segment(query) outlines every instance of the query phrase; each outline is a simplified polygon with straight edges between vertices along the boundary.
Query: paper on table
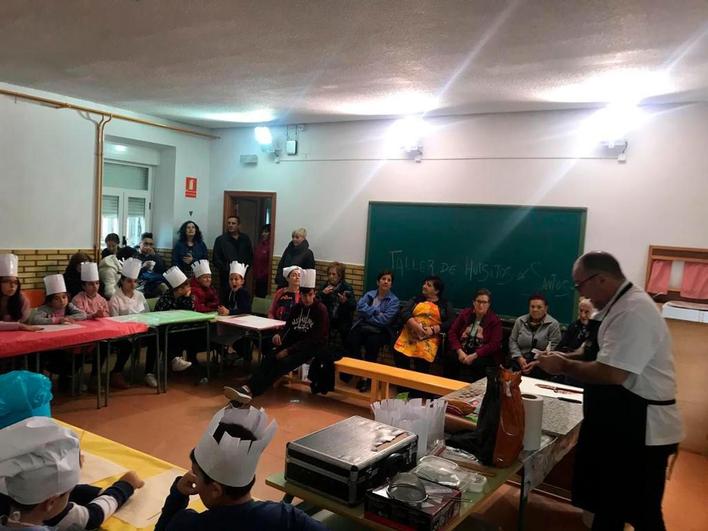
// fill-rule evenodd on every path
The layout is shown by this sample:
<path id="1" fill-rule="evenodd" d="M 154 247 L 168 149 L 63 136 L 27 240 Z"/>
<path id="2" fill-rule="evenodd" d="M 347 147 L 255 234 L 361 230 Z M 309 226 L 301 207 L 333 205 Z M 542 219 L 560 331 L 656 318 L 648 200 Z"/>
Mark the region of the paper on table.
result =
<path id="1" fill-rule="evenodd" d="M 145 479 L 145 484 L 141 489 L 137 489 L 131 498 L 115 513 L 116 517 L 138 529 L 154 526 L 158 519 L 165 500 L 175 479 L 184 473 L 175 467 L 157 475 Z"/>
<path id="2" fill-rule="evenodd" d="M 109 460 L 88 452 L 82 451 L 83 457 L 83 465 L 80 474 L 80 483 L 85 484 L 92 484 L 106 478 L 123 475 L 128 469 Z"/>
<path id="3" fill-rule="evenodd" d="M 217 317 L 218 321 L 229 323 L 245 327 L 257 329 L 264 329 L 281 327 L 285 325 L 285 321 L 278 320 L 252 315 L 241 315 L 239 316 L 227 316 Z"/>
<path id="4" fill-rule="evenodd" d="M 45 332 L 43 333 L 62 331 L 74 329 L 79 329 L 82 327 L 77 324 L 54 324 L 52 325 L 37 325 L 42 328 L 37 332 Z"/>

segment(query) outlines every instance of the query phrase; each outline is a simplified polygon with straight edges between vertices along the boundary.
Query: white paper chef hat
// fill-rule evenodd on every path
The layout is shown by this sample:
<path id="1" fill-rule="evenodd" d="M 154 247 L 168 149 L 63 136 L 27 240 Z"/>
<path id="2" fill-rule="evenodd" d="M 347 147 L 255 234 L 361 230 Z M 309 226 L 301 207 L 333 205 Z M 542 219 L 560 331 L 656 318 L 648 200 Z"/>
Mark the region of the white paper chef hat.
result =
<path id="1" fill-rule="evenodd" d="M 0 490 L 18 503 L 26 505 L 35 505 L 55 496 L 61 495 L 73 489 L 79 481 L 80 468 L 79 461 L 79 440 L 73 432 L 56 424 L 52 419 L 45 417 L 31 417 L 0 430 Z"/>
<path id="2" fill-rule="evenodd" d="M 176 266 L 171 266 L 163 275 L 164 277 L 173 289 L 178 287 L 187 281 L 187 276 Z"/>
<path id="3" fill-rule="evenodd" d="M 53 274 L 44 277 L 45 291 L 47 296 L 54 295 L 52 294 L 67 292 L 64 280 L 63 275 L 59 274 Z"/>
<path id="4" fill-rule="evenodd" d="M 140 274 L 143 263 L 138 259 L 130 257 L 123 261 L 121 274 L 127 278 L 137 280 Z"/>
<path id="5" fill-rule="evenodd" d="M 221 410 L 213 417 L 206 431 L 194 451 L 194 458 L 198 465 L 209 477 L 226 486 L 241 487 L 248 485 L 253 479 L 260 456 L 272 439 L 277 428 L 275 420 L 270 420 L 264 410 L 251 407 L 242 409 L 229 407 Z M 242 440 L 231 436 L 225 430 L 225 425 L 240 425 L 254 434 L 255 440 Z"/>
<path id="6" fill-rule="evenodd" d="M 191 265 L 193 272 L 194 276 L 198 278 L 203 275 L 211 274 L 210 266 L 208 260 L 204 259 L 195 262 Z"/>
<path id="7" fill-rule="evenodd" d="M 299 270 L 302 274 L 302 269 L 298 266 L 291 266 L 283 268 L 283 275 L 286 280 L 287 280 L 289 276 L 294 270 Z"/>
<path id="8" fill-rule="evenodd" d="M 18 274 L 18 257 L 13 254 L 9 253 L 7 254 L 0 254 L 0 277 L 4 277 L 11 276 L 16 277 Z"/>
<path id="9" fill-rule="evenodd" d="M 315 288 L 316 284 L 316 269 L 304 269 L 301 273 L 300 288 Z"/>
<path id="10" fill-rule="evenodd" d="M 235 273 L 241 275 L 244 279 L 247 270 L 249 266 L 245 264 L 240 263 L 236 261 L 232 261 L 230 264 L 230 269 L 229 274 L 233 274 Z"/>
<path id="11" fill-rule="evenodd" d="M 81 281 L 93 282 L 99 281 L 99 276 L 97 264 L 93 262 L 81 262 Z"/>

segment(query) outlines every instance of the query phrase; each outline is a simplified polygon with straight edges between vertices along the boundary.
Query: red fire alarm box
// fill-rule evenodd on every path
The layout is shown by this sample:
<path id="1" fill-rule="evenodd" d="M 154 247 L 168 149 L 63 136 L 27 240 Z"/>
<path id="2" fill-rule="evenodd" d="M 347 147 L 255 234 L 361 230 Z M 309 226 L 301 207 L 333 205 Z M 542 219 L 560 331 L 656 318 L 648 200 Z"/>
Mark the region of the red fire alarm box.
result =
<path id="1" fill-rule="evenodd" d="M 185 197 L 190 198 L 197 198 L 197 178 L 195 177 L 187 176 L 185 182 Z"/>

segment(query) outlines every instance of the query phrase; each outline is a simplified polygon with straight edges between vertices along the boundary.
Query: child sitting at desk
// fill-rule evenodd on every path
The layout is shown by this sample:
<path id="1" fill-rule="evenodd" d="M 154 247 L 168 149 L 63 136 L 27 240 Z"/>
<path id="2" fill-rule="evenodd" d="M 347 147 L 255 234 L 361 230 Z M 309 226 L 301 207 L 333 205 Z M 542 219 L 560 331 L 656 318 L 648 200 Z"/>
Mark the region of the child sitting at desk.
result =
<path id="1" fill-rule="evenodd" d="M 319 354 L 326 348 L 327 344 L 329 321 L 326 307 L 320 302 L 316 300 L 315 284 L 316 280 L 316 270 L 302 270 L 302 277 L 300 287 L 300 294 L 301 300 L 293 309 L 282 332 L 273 336 L 272 342 L 275 347 L 275 353 L 263 355 L 261 364 L 252 376 L 249 385 L 254 395 L 260 395 L 274 382 L 280 377 L 289 373 Z"/>
<path id="2" fill-rule="evenodd" d="M 206 529 L 213 531 L 263 530 L 324 531 L 326 527 L 290 504 L 267 501 L 254 501 L 250 493 L 256 479 L 255 472 L 260 456 L 272 439 L 277 428 L 276 422 L 270 420 L 264 411 L 252 407 L 238 408 L 227 406 L 214 416 L 198 444 L 191 453 L 191 470 L 175 480 L 165 501 L 161 514 L 154 531 L 163 531 L 167 529 L 174 531 Z M 198 495 L 208 510 L 201 513 L 187 508 L 191 495 Z"/>
<path id="3" fill-rule="evenodd" d="M 45 417 L 31 417 L 3 429 L 0 433 L 0 475 L 4 480 L 9 505 L 8 514 L 0 520 L 0 530 L 15 528 L 31 529 L 37 531 L 71 529 L 95 529 L 132 495 L 135 488 L 140 488 L 144 484 L 134 472 L 129 472 L 86 506 L 75 505 L 69 502 L 73 490 L 79 482 L 80 468 L 79 440 L 73 432 L 56 424 L 52 419 Z"/>
<path id="4" fill-rule="evenodd" d="M 109 316 L 108 302 L 104 297 L 99 294 L 99 276 L 97 264 L 92 262 L 85 262 L 81 264 L 81 271 L 80 276 L 82 283 L 82 291 L 75 296 L 72 300 L 72 304 L 85 313 L 88 319 L 95 319 Z"/>
<path id="5" fill-rule="evenodd" d="M 65 284 L 64 277 L 60 274 L 52 274 L 44 277 L 45 290 L 46 296 L 44 305 L 37 308 L 30 318 L 30 324 L 37 325 L 66 324 L 70 324 L 87 318 L 87 314 L 70 302 Z"/>
<path id="6" fill-rule="evenodd" d="M 194 311 L 205 313 L 217 311 L 219 304 L 219 299 L 218 294 L 212 286 L 212 275 L 208 260 L 198 260 L 192 264 L 192 268 L 193 276 L 190 281 L 191 291 L 194 302 Z"/>
<path id="7" fill-rule="evenodd" d="M 156 312 L 160 311 L 181 310 L 194 311 L 194 301 L 191 295 L 190 281 L 178 266 L 173 266 L 163 274 L 171 288 L 161 296 L 155 307 Z M 172 357 L 171 365 L 173 372 L 180 372 L 186 370 L 194 364 L 199 367 L 197 357 L 200 347 L 205 345 L 206 339 L 205 334 L 198 330 L 193 330 L 187 333 L 181 333 L 179 340 L 169 342 L 170 351 L 168 355 Z M 201 368 L 199 383 L 204 384 L 208 382 L 206 377 L 205 368 Z M 182 350 L 186 350 L 189 361 L 185 361 L 181 356 Z M 176 326 L 173 330 L 180 330 Z"/>
<path id="8" fill-rule="evenodd" d="M 18 257 L 13 254 L 0 254 L 0 331 L 35 331 L 41 328 L 26 324 L 29 319 L 31 312 L 29 299 L 21 292 L 21 283 L 18 277 Z"/>
<path id="9" fill-rule="evenodd" d="M 149 312 L 150 309 L 143 294 L 136 289 L 142 265 L 141 261 L 135 258 L 127 258 L 123 263 L 118 287 L 109 301 L 110 316 L 122 316 Z M 110 374 L 110 386 L 117 389 L 126 389 L 130 387 L 123 376 L 123 370 L 132 350 L 132 344 L 130 340 L 123 340 L 113 343 L 117 356 L 115 365 Z M 138 352 L 141 347 L 147 344 L 147 352 L 145 367 L 145 383 L 148 387 L 157 388 L 157 381 L 154 374 L 156 359 L 156 346 L 151 337 L 146 344 L 144 339 L 138 340 Z"/>
<path id="10" fill-rule="evenodd" d="M 230 291 L 228 295 L 227 302 L 228 307 L 222 305 L 218 306 L 218 312 L 220 316 L 251 314 L 251 297 L 247 290 L 243 287 L 246 272 L 249 266 L 236 261 L 232 261 L 229 266 L 229 281 Z M 252 344 L 251 339 L 242 333 L 226 332 L 222 338 L 221 344 L 231 343 L 238 355 L 250 362 L 252 350 Z"/>

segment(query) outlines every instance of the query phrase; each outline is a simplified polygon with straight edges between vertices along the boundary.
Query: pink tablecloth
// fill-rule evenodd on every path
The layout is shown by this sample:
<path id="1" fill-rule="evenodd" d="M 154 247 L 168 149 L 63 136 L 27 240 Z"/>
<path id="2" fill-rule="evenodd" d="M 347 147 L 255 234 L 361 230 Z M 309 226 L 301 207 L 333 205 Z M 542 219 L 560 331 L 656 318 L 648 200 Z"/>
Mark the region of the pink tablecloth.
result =
<path id="1" fill-rule="evenodd" d="M 0 358 L 4 358 L 26 354 L 34 352 L 65 348 L 107 339 L 124 337 L 146 332 L 148 328 L 146 324 L 129 322 L 117 322 L 110 319 L 98 319 L 79 322 L 80 328 L 73 328 L 65 331 L 49 332 L 45 333 L 20 331 L 0 332 Z"/>

